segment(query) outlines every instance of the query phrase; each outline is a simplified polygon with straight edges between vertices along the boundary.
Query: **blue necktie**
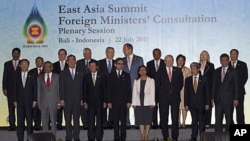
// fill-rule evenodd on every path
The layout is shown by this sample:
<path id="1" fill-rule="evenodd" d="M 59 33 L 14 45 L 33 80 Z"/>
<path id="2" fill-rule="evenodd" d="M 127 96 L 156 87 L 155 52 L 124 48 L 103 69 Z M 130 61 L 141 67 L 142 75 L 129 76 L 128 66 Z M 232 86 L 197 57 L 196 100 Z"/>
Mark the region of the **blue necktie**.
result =
<path id="1" fill-rule="evenodd" d="M 71 74 L 73 81 L 75 76 L 73 70 L 73 68 Z"/>
<path id="2" fill-rule="evenodd" d="M 108 73 L 110 73 L 112 68 L 110 59 L 108 62 Z"/>

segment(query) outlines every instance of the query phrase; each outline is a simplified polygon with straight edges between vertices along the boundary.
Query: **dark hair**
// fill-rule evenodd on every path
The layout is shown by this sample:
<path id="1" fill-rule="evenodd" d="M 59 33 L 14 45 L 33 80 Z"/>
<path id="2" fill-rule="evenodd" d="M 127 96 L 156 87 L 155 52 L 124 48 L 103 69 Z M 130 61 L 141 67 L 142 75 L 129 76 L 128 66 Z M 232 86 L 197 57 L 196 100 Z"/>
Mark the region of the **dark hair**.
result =
<path id="1" fill-rule="evenodd" d="M 156 49 L 153 49 L 152 53 L 156 52 L 154 51 L 159 51 L 161 54 L 161 50 L 158 48 L 154 48 Z"/>
<path id="2" fill-rule="evenodd" d="M 20 55 L 21 51 L 20 49 L 16 47 L 17 48 L 13 48 L 12 50 L 12 54 L 16 51 L 18 51 Z"/>
<path id="3" fill-rule="evenodd" d="M 109 49 L 115 50 L 114 49 L 113 47 L 107 47 L 105 51 L 107 52 Z"/>
<path id="4" fill-rule="evenodd" d="M 59 55 L 59 52 L 64 51 L 65 53 L 65 55 L 67 55 L 67 51 L 66 50 L 62 48 L 63 49 L 59 49 L 58 53 Z"/>
<path id="5" fill-rule="evenodd" d="M 37 57 L 36 57 L 35 61 L 38 61 L 36 60 L 41 59 L 43 63 L 44 61 L 45 60 L 41 57 L 39 56 Z"/>
<path id="6" fill-rule="evenodd" d="M 129 43 L 127 43 L 123 45 L 125 46 L 132 50 L 133 52 L 133 45 Z"/>
<path id="7" fill-rule="evenodd" d="M 183 58 L 184 62 L 182 68 L 184 66 L 186 61 L 186 57 L 184 55 L 180 54 L 176 57 L 176 62 L 180 59 L 178 58 Z"/>
<path id="8" fill-rule="evenodd" d="M 140 76 L 139 72 L 141 68 L 145 68 L 147 72 L 147 67 L 145 65 L 141 65 L 140 67 L 139 65 L 138 72 L 138 78 L 136 79 L 139 79 L 141 75 Z"/>
<path id="9" fill-rule="evenodd" d="M 53 67 L 53 63 L 49 61 L 46 61 L 44 64 L 44 65 L 48 64 Z"/>
<path id="10" fill-rule="evenodd" d="M 67 60 L 71 57 L 73 57 L 76 61 L 76 59 L 75 55 L 70 54 L 70 55 L 67 56 Z"/>
<path id="11" fill-rule="evenodd" d="M 237 54 L 238 56 L 239 52 L 237 49 L 231 49 L 230 51 L 230 55 L 234 50 Z"/>
<path id="12" fill-rule="evenodd" d="M 220 55 L 220 59 L 224 58 L 225 56 L 228 60 L 229 59 L 229 55 L 225 53 L 224 53 Z"/>
<path id="13" fill-rule="evenodd" d="M 30 63 L 28 59 L 22 59 L 21 61 L 20 59 L 20 64 L 23 62 L 27 62 L 29 66 Z"/>
<path id="14" fill-rule="evenodd" d="M 95 66 L 98 66 L 98 62 L 96 60 L 92 60 L 88 63 L 90 64 L 93 63 L 97 65 Z"/>
<path id="15" fill-rule="evenodd" d="M 119 57 L 120 58 L 116 58 L 115 63 L 116 65 L 119 61 L 123 61 L 124 64 L 124 59 Z"/>

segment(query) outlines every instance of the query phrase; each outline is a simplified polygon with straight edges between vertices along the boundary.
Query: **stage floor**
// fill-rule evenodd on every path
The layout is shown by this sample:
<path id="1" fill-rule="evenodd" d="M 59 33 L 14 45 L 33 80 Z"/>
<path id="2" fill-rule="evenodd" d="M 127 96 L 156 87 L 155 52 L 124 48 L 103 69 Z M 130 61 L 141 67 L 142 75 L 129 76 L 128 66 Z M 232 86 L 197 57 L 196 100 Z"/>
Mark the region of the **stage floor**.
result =
<path id="1" fill-rule="evenodd" d="M 17 138 L 16 131 L 7 131 L 7 129 L 6 128 L 2 128 L 0 131 L 0 135 L 1 135 L 0 141 L 17 141 Z M 127 141 L 140 141 L 140 134 L 139 129 L 127 129 Z M 191 133 L 191 128 L 189 127 L 184 129 L 179 129 L 179 141 L 187 141 L 190 139 Z M 149 137 L 150 141 L 152 140 L 153 141 L 157 139 L 160 141 L 163 137 L 160 129 L 151 129 L 150 132 Z M 111 129 L 106 129 L 105 131 L 104 129 L 104 134 L 103 141 L 112 141 L 113 139 L 113 130 Z M 65 139 L 65 130 L 61 130 L 57 131 L 57 140 L 62 139 L 59 141 L 64 141 Z M 81 130 L 80 133 L 80 137 L 81 141 L 87 141 L 87 130 Z M 215 130 L 212 128 L 208 129 L 206 129 L 206 132 L 212 132 Z M 171 137 L 171 131 L 169 128 L 169 133 Z M 42 132 L 40 131 L 34 131 L 34 133 L 38 132 Z M 25 134 L 26 136 L 26 131 Z M 199 137 L 198 138 L 199 140 Z"/>

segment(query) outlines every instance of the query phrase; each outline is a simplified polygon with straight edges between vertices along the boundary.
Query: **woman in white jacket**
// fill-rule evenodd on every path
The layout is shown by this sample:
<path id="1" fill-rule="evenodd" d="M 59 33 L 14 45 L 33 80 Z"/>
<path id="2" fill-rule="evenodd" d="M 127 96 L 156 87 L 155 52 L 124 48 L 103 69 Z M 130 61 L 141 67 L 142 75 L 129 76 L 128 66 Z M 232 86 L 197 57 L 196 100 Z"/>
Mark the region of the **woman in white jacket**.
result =
<path id="1" fill-rule="evenodd" d="M 141 134 L 141 140 L 143 141 L 147 141 L 151 123 L 152 123 L 152 120 L 153 108 L 155 105 L 155 80 L 147 76 L 147 70 L 146 66 L 140 66 L 138 71 L 139 77 L 138 79 L 134 80 L 133 86 L 132 101 L 132 105 L 134 109 L 135 117 L 135 124 L 139 126 Z"/>

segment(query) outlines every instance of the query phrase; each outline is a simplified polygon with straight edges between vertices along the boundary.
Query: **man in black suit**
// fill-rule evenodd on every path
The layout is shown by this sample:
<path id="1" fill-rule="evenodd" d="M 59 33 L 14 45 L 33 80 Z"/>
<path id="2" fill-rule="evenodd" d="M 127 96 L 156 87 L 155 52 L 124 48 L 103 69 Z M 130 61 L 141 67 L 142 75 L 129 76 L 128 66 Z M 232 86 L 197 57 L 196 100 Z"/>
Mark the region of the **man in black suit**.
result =
<path id="1" fill-rule="evenodd" d="M 95 138 L 97 141 L 101 141 L 103 137 L 103 128 L 102 123 L 103 119 L 102 116 L 103 108 L 106 108 L 106 75 L 101 73 L 97 71 L 98 67 L 98 62 L 93 60 L 89 62 L 89 66 L 90 72 L 84 76 L 84 82 L 83 97 L 83 101 L 84 107 L 87 111 L 88 117 L 88 141 L 95 141 Z"/>
<path id="2" fill-rule="evenodd" d="M 185 80 L 184 102 L 185 110 L 190 110 L 192 119 L 192 124 L 191 122 L 192 128 L 192 132 L 190 141 L 195 141 L 197 140 L 198 132 L 198 128 L 200 133 L 200 136 L 203 131 L 204 127 L 204 118 L 205 110 L 209 109 L 210 102 L 211 102 L 209 94 L 209 86 L 208 81 L 206 77 L 199 74 L 200 64 L 197 62 L 193 62 L 190 66 L 192 75 Z"/>
<path id="3" fill-rule="evenodd" d="M 59 88 L 61 104 L 64 108 L 64 114 L 66 126 L 66 141 L 71 141 L 73 137 L 75 141 L 80 141 L 79 135 L 80 131 L 79 123 L 80 111 L 82 102 L 83 86 L 83 73 L 76 68 L 76 57 L 73 55 L 69 55 L 67 58 L 67 63 L 69 67 L 61 72 L 59 78 Z M 72 121 L 72 116 L 73 118 L 73 128 L 71 123 Z"/>
<path id="4" fill-rule="evenodd" d="M 168 125 L 169 107 L 171 107 L 172 133 L 172 137 L 173 141 L 179 140 L 178 139 L 179 134 L 178 121 L 179 114 L 180 94 L 180 90 L 182 89 L 183 85 L 183 76 L 182 71 L 178 68 L 173 66 L 174 60 L 173 56 L 171 55 L 166 55 L 164 61 L 167 67 L 163 67 L 159 69 L 156 77 L 156 85 L 159 102 L 160 114 L 160 124 L 162 129 L 163 139 L 167 141 L 167 140 L 171 139 L 169 138 Z"/>
<path id="5" fill-rule="evenodd" d="M 30 70 L 29 73 L 35 77 L 36 79 L 39 76 L 41 76 L 44 70 L 43 69 L 44 59 L 42 57 L 38 57 L 35 59 L 36 67 Z M 33 108 L 33 119 L 35 126 L 34 124 L 34 129 L 37 130 L 41 130 L 41 111 L 38 107 L 38 106 L 37 104 L 35 108 Z"/>
<path id="6" fill-rule="evenodd" d="M 15 85 L 14 90 L 14 100 L 13 104 L 17 109 L 17 133 L 18 141 L 24 141 L 25 120 L 26 118 L 27 130 L 27 136 L 33 133 L 32 122 L 32 108 L 36 107 L 37 101 L 37 88 L 36 77 L 35 77 L 29 73 L 28 74 L 29 61 L 26 59 L 22 59 L 20 62 L 21 72 L 18 73 L 14 85 Z"/>
<path id="7" fill-rule="evenodd" d="M 233 106 L 237 106 L 238 104 L 238 92 L 239 94 L 238 87 L 238 79 L 236 70 L 232 68 L 229 64 L 230 63 L 229 59 L 229 55 L 228 55 L 224 53 L 220 56 L 220 60 L 221 66 L 215 70 L 214 77 L 213 87 L 212 98 L 212 103 L 215 104 L 215 131 L 217 132 L 221 132 L 223 131 L 223 127 L 222 123 L 223 119 L 223 116 L 225 116 L 226 122 L 226 128 L 225 126 L 226 131 L 229 131 L 229 127 L 232 121 L 232 117 Z"/>
<path id="8" fill-rule="evenodd" d="M 92 53 L 90 48 L 84 48 L 83 50 L 83 54 L 84 58 L 77 61 L 77 69 L 83 73 L 83 75 L 84 75 L 90 72 L 89 69 L 89 62 L 92 60 L 97 61 L 94 59 L 92 59 Z M 87 126 L 88 121 L 87 116 L 87 112 L 83 107 L 81 110 L 80 117 L 81 115 L 81 120 L 83 124 L 83 128 L 86 129 L 87 129 L 88 125 Z"/>
<path id="9" fill-rule="evenodd" d="M 107 75 L 111 73 L 113 71 L 115 71 L 114 61 L 113 56 L 114 58 L 114 48 L 112 47 L 107 47 L 105 53 L 106 51 L 106 58 L 102 59 L 98 61 L 99 65 L 98 69 L 100 73 L 103 73 Z M 114 127 L 112 125 L 112 118 L 111 114 L 112 110 L 110 108 L 108 111 L 109 114 L 107 116 L 107 108 L 104 108 L 103 111 L 103 126 L 106 130 L 106 128 L 110 128 Z"/>
<path id="10" fill-rule="evenodd" d="M 3 94 L 6 96 L 7 96 L 8 105 L 9 123 L 9 131 L 14 131 L 16 128 L 15 119 L 16 121 L 15 114 L 15 108 L 13 104 L 14 100 L 14 95 L 13 91 L 14 86 L 14 82 L 16 78 L 17 74 L 19 74 L 21 70 L 19 66 L 19 59 L 21 51 L 19 48 L 15 48 L 13 49 L 12 50 L 12 60 L 8 61 L 4 63 L 4 67 L 2 83 Z"/>
<path id="11" fill-rule="evenodd" d="M 148 76 L 154 79 L 156 78 L 156 74 L 158 71 L 160 67 L 164 67 L 165 66 L 164 61 L 165 60 L 161 59 L 161 50 L 157 48 L 156 47 L 153 51 L 153 57 L 154 59 L 148 62 L 147 61 L 147 66 L 148 70 L 147 71 Z M 156 97 L 155 102 L 155 106 L 153 110 L 153 118 L 152 122 L 153 126 L 154 129 L 158 128 L 158 106 L 159 100 L 157 96 L 154 97 Z"/>
<path id="12" fill-rule="evenodd" d="M 64 49 L 59 49 L 58 54 L 58 59 L 60 60 L 54 63 L 53 64 L 53 73 L 55 73 L 60 74 L 61 72 L 62 71 L 67 68 L 68 68 L 68 64 L 66 63 L 67 51 Z M 62 121 L 63 113 L 63 109 L 62 107 L 59 109 L 57 109 L 57 129 L 60 130 L 62 129 Z"/>
<path id="13" fill-rule="evenodd" d="M 114 140 L 117 141 L 125 141 L 126 139 L 126 124 L 127 110 L 130 108 L 132 99 L 132 93 L 130 75 L 124 71 L 122 71 L 124 64 L 124 62 L 123 58 L 118 58 L 115 60 L 115 64 L 116 70 L 110 73 L 108 77 L 107 88 L 107 98 L 108 108 L 112 109 L 113 124 L 114 130 Z M 119 122 L 121 123 L 120 128 L 119 126 Z"/>
<path id="14" fill-rule="evenodd" d="M 238 124 L 245 124 L 244 106 L 244 97 L 246 93 L 245 89 L 245 85 L 248 79 L 248 71 L 247 64 L 244 62 L 240 60 L 238 60 L 239 51 L 236 49 L 232 49 L 230 52 L 230 57 L 231 59 L 230 64 L 233 68 L 237 70 L 237 74 L 239 79 L 238 80 L 238 85 L 239 93 L 238 98 L 239 104 L 236 108 L 236 120 Z"/>

